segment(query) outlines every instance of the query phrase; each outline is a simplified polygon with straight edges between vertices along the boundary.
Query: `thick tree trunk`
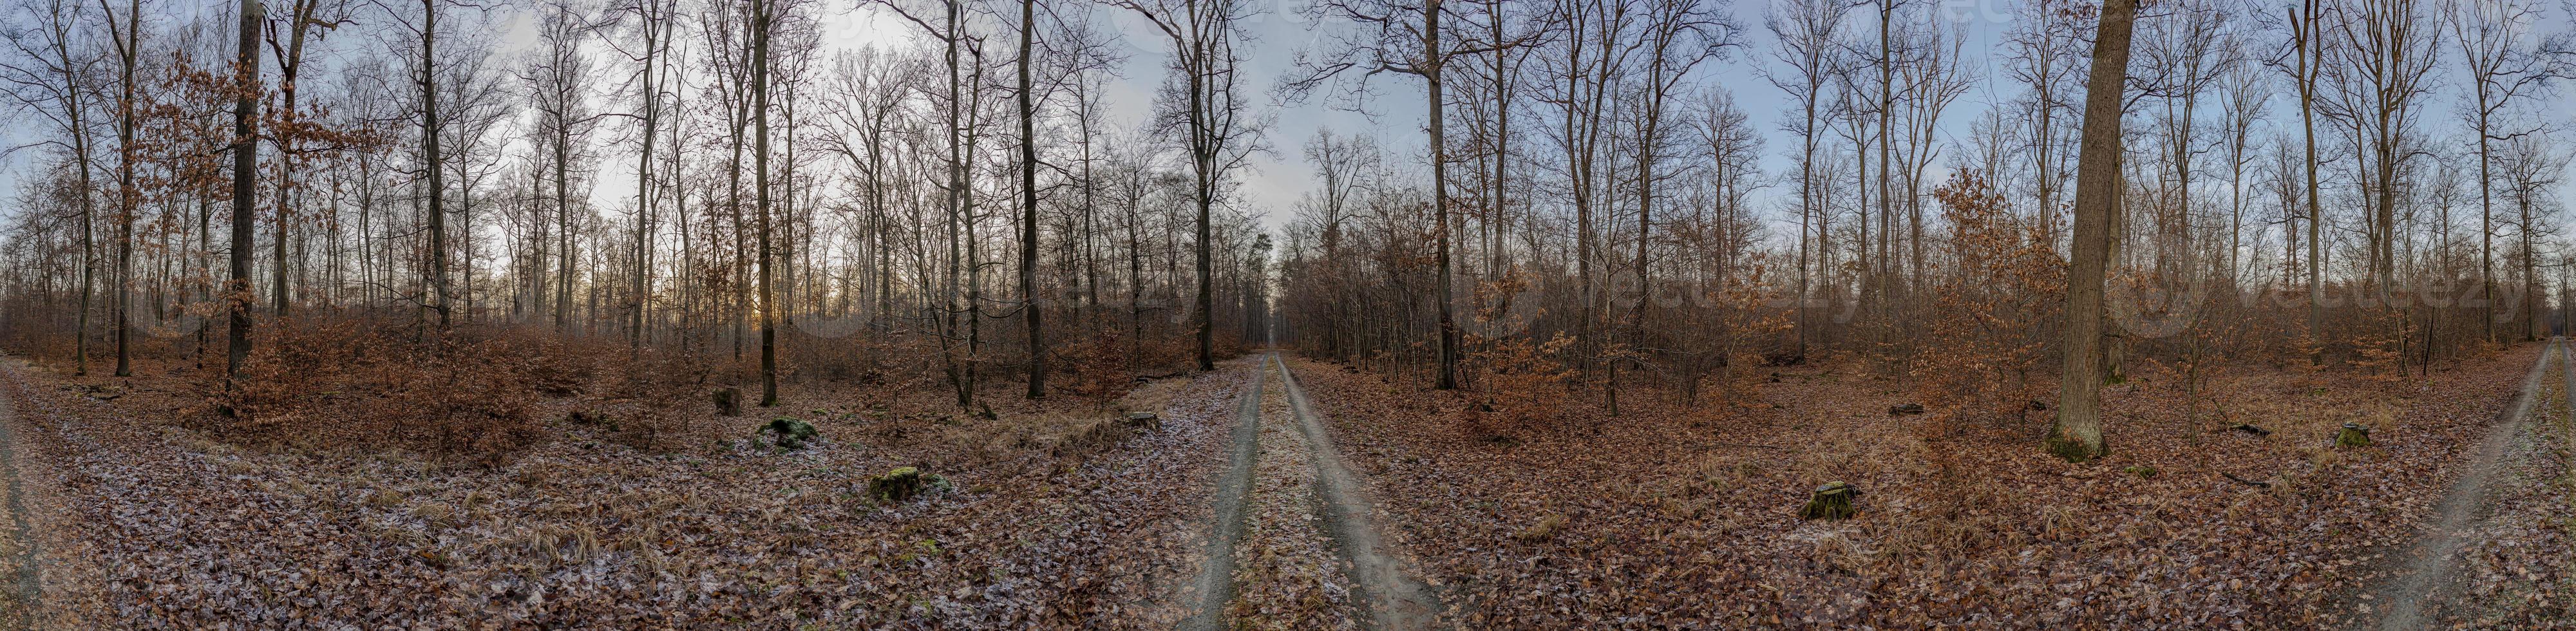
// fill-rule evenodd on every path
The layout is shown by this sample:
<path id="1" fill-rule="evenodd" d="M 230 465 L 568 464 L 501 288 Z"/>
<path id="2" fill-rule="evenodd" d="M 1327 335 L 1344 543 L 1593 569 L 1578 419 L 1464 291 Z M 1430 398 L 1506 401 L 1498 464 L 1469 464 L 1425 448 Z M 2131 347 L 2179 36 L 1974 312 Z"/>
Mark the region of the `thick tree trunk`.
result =
<path id="1" fill-rule="evenodd" d="M 2067 296 L 2064 367 L 2057 420 L 2046 442 L 2049 451 L 2074 462 L 2098 458 L 2106 451 L 2099 418 L 2100 358 L 2096 351 L 2103 332 L 2103 296 L 2110 238 L 2110 215 L 2120 193 L 2117 186 L 2122 151 L 2120 130 L 2135 0 L 2106 0 L 2102 9 L 2088 87 L 2079 161 L 2074 245 Z"/>

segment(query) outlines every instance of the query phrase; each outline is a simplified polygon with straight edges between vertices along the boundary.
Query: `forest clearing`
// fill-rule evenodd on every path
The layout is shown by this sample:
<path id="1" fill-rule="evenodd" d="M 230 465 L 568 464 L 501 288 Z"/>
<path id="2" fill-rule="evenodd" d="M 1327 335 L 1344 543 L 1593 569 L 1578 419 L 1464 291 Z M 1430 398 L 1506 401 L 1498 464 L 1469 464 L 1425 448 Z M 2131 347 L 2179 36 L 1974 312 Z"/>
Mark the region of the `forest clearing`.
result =
<path id="1" fill-rule="evenodd" d="M 2576 243 L 2562 233 L 2576 29 L 2569 7 L 2508 0 L 865 0 L 0 0 L 0 577 L 0 629 L 909 629 L 2576 628 Z"/>

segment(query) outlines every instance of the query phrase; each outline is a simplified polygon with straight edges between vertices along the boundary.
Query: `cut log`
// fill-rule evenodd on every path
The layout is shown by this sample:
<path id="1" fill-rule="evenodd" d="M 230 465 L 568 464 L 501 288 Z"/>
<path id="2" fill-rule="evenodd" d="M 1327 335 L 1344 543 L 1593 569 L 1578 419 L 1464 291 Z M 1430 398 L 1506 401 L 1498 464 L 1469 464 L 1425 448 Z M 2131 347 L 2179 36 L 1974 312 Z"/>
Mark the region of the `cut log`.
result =
<path id="1" fill-rule="evenodd" d="M 2271 434 L 2269 430 L 2249 424 L 2239 423 L 2230 426 L 2229 429 L 2238 431 L 2258 436 L 2267 436 Z"/>
<path id="2" fill-rule="evenodd" d="M 1132 430 L 1143 431 L 1160 430 L 1161 422 L 1158 415 L 1152 412 L 1139 411 L 1129 413 L 1124 420 L 1125 425 Z"/>
<path id="3" fill-rule="evenodd" d="M 1909 403 L 1889 407 L 1888 412 L 1891 415 L 1910 415 L 1923 414 L 1926 410 L 1924 406 L 1918 403 Z"/>

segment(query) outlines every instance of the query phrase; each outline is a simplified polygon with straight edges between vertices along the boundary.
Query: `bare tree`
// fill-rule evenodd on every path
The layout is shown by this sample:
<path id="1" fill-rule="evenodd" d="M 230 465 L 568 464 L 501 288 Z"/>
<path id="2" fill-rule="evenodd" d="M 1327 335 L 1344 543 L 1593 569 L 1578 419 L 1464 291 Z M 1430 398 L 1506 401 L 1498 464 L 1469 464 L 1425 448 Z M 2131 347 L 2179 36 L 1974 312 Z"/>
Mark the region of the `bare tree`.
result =
<path id="1" fill-rule="evenodd" d="M 96 210 L 92 169 L 94 164 L 86 97 L 91 79 L 87 71 L 94 61 L 85 54 L 75 57 L 73 40 L 84 10 L 77 0 L 43 0 L 41 7 L 28 7 L 43 12 L 42 28 L 0 31 L 0 38 L 7 39 L 16 55 L 0 61 L 0 80 L 10 85 L 9 97 L 24 106 L 46 113 L 63 131 L 61 139 L 74 166 L 81 260 L 77 293 L 73 375 L 87 375 L 92 304 L 95 292 L 96 246 L 94 242 Z"/>
<path id="2" fill-rule="evenodd" d="M 335 28 L 342 22 L 339 17 L 325 17 L 323 0 L 290 0 L 282 34 L 276 24 L 269 24 L 266 40 L 279 62 L 280 78 L 275 116 L 278 121 L 272 140 L 278 147 L 275 220 L 277 228 L 272 241 L 275 266 L 272 270 L 273 312 L 282 317 L 289 313 L 291 296 L 288 245 L 298 177 L 294 174 L 302 151 L 298 142 L 305 134 L 297 133 L 302 113 L 299 109 L 298 92 L 308 36 L 314 27 Z M 425 42 L 423 52 L 431 50 Z"/>
<path id="3" fill-rule="evenodd" d="M 2322 64 L 2324 43 L 2319 32 L 2321 25 L 2317 16 L 2323 0 L 2302 0 L 2302 5 L 2285 10 L 2291 30 L 2293 61 L 2281 65 L 2290 72 L 2298 93 L 2305 157 L 2306 208 L 2303 216 L 2307 224 L 2308 258 L 2308 335 L 2312 338 L 2322 335 L 2323 299 L 2321 210 L 2315 125 L 2317 81 Z M 2323 362 L 2321 354 L 2314 359 Z"/>
<path id="4" fill-rule="evenodd" d="M 1037 162 L 1035 123 L 1034 88 L 1031 71 L 1035 47 L 1035 0 L 1021 0 L 1020 21 L 1021 37 L 1017 60 L 1017 99 L 1020 137 L 1021 221 L 1019 288 L 1030 356 L 1026 396 L 1031 399 L 1044 399 L 1047 349 L 1042 319 L 1045 305 L 1038 296 L 1037 272 L 1039 248 Z"/>
<path id="5" fill-rule="evenodd" d="M 442 118 L 438 103 L 437 47 L 438 35 L 437 26 L 442 8 L 437 0 L 421 0 L 422 17 L 418 27 L 420 53 L 417 83 L 421 120 L 422 168 L 426 183 L 426 205 L 430 286 L 426 304 L 435 312 L 437 329 L 443 338 L 452 325 L 448 271 L 450 266 L 445 200 L 446 186 L 441 141 Z M 297 29 L 297 47 L 300 48 L 301 29 Z M 282 312 L 285 304 L 282 297 L 279 305 Z M 281 214 L 281 231 L 285 216 Z"/>
<path id="6" fill-rule="evenodd" d="M 754 185 L 758 267 L 760 369 L 762 384 L 761 407 L 773 407 L 779 402 L 776 379 L 775 320 L 776 301 L 772 285 L 773 263 L 777 256 L 772 246 L 770 143 L 770 38 L 775 25 L 773 0 L 750 0 L 749 23 L 750 44 L 751 122 L 754 132 Z"/>
<path id="7" fill-rule="evenodd" d="M 2243 281 L 2244 268 L 2242 251 L 2245 246 L 2242 237 L 2247 196 L 2246 166 L 2254 160 L 2253 132 L 2269 100 L 2271 86 L 2265 80 L 2258 66 L 2240 56 L 2229 61 L 2220 73 L 2219 85 L 2223 93 L 2220 105 L 2224 150 L 2229 171 L 2230 214 L 2227 260 L 2227 277 L 2232 285 Z M 2228 34 L 2229 48 L 2240 48 L 2251 45 L 2240 31 Z"/>
<path id="8" fill-rule="evenodd" d="M 624 9 L 633 12 L 637 19 L 636 31 L 642 48 L 636 54 L 641 66 L 638 75 L 640 104 L 637 116 L 641 124 L 641 149 L 636 170 L 637 175 L 636 214 L 632 287 L 630 295 L 629 357 L 640 356 L 644 333 L 646 308 L 652 280 L 650 257 L 655 200 L 654 195 L 653 161 L 661 118 L 662 93 L 656 82 L 667 67 L 657 69 L 657 63 L 668 64 L 663 58 L 668 54 L 672 29 L 676 23 L 676 6 L 667 0 L 640 0 Z"/>
<path id="9" fill-rule="evenodd" d="M 2404 146 L 2422 95 L 2429 91 L 2429 76 L 2437 55 L 2439 29 L 2414 0 L 2357 0 L 2336 7 L 2335 31 L 2341 36 L 2342 71 L 2336 74 L 2348 96 L 2345 115 L 2352 117 L 2368 150 L 2362 155 L 2372 170 L 2363 187 L 2368 196 L 2365 217 L 2368 264 L 2365 277 L 2383 298 L 2392 292 L 2396 267 L 2396 209 L 2402 163 L 2418 153 Z"/>
<path id="10" fill-rule="evenodd" d="M 1815 162 L 1824 130 L 1822 117 L 1827 83 L 1843 69 L 1838 41 L 1849 3 L 1845 0 L 1775 0 L 1764 21 L 1779 45 L 1774 54 L 1786 70 L 1763 70 L 1770 83 L 1788 93 L 1802 117 L 1791 121 L 1785 120 L 1780 124 L 1800 139 L 1798 187 L 1799 220 L 1797 298 L 1797 356 L 1804 356 L 1809 341 L 1810 258 L 1823 247 L 1828 234 L 1820 206 L 1821 194 Z"/>
<path id="11" fill-rule="evenodd" d="M 2550 190 L 2558 184 L 2564 171 L 2576 155 L 2554 147 L 2545 134 L 2519 134 L 2506 143 L 2505 151 L 2496 158 L 2503 167 L 2506 192 L 2515 205 L 2519 253 L 2515 257 L 2520 264 L 2523 289 L 2520 304 L 2524 340 L 2536 339 L 2544 328 L 2537 307 L 2544 298 L 2538 274 L 2540 223 L 2552 196 Z"/>
<path id="12" fill-rule="evenodd" d="M 234 152 L 229 259 L 230 273 L 225 289 L 228 318 L 228 356 L 225 372 L 225 386 L 228 393 L 237 387 L 234 381 L 250 350 L 251 268 L 251 247 L 255 192 L 258 90 L 258 45 L 262 6 L 258 0 L 243 0 L 239 47 L 235 63 L 237 67 L 232 146 Z"/>
<path id="13" fill-rule="evenodd" d="M 1740 28 L 1724 18 L 1718 7 L 1695 0 L 1657 0 L 1649 4 L 1646 26 L 1640 33 L 1639 50 L 1646 67 L 1637 90 L 1635 155 L 1638 232 L 1634 265 L 1640 297 L 1630 312 L 1631 343 L 1641 352 L 1649 346 L 1646 323 L 1647 308 L 1654 304 L 1649 262 L 1658 181 L 1657 168 L 1665 145 L 1673 141 L 1664 121 L 1684 77 L 1701 62 L 1722 57 L 1728 47 L 1736 46 Z M 1609 387 L 1605 389 L 1611 415 L 1618 414 L 1616 369 L 1614 361 Z"/>
<path id="14" fill-rule="evenodd" d="M 2513 140 L 2530 131 L 2499 133 L 2493 119 L 2520 101 L 2546 92 L 2560 71 L 2543 52 L 2568 49 L 2565 33 L 2554 33 L 2535 40 L 2531 31 L 2541 17 L 2537 7 L 2522 3 L 2455 0 L 2446 4 L 2445 16 L 2455 45 L 2460 49 L 2459 62 L 2465 67 L 2471 99 L 2464 103 L 2463 117 L 2476 135 L 2477 168 L 2480 209 L 2480 266 L 2481 302 L 2485 303 L 2482 330 L 2486 339 L 2495 340 L 2494 249 L 2495 228 L 2492 169 L 2495 161 L 2494 142 Z"/>
<path id="15" fill-rule="evenodd" d="M 2101 342 L 2104 315 L 2103 294 L 2110 239 L 2110 215 L 2119 195 L 2118 174 L 2122 153 L 2121 122 L 2133 24 L 2137 6 L 2134 0 L 2105 0 L 2100 15 L 2087 91 L 2077 186 L 2073 257 L 2070 263 L 2064 346 L 2064 365 L 2057 419 L 2046 442 L 2049 451 L 2073 462 L 2098 458 L 2105 452 L 2100 423 L 2101 358 L 2097 350 Z"/>
<path id="16" fill-rule="evenodd" d="M 574 274 L 575 229 L 572 192 L 573 162 L 585 149 L 587 133 L 598 117 L 585 110 L 592 67 L 582 45 L 595 28 L 576 0 L 554 0 L 542 8 L 537 23 L 542 44 L 521 77 L 529 84 L 537 116 L 538 142 L 551 168 L 545 180 L 553 189 L 548 197 L 555 212 L 550 243 L 546 226 L 536 226 L 529 280 L 539 303 L 547 303 L 547 271 L 553 271 L 551 309 L 553 324 L 558 332 L 569 332 Z M 550 253 L 554 261 L 545 260 Z"/>
<path id="17" fill-rule="evenodd" d="M 141 0 L 129 0 L 121 25 L 113 7 L 100 0 L 118 65 L 117 132 L 119 146 L 117 235 L 112 312 L 116 361 L 115 376 L 130 376 L 128 308 L 132 291 L 133 231 L 141 195 L 135 180 L 137 163 L 140 159 L 137 135 L 138 75 L 142 42 Z"/>
<path id="18" fill-rule="evenodd" d="M 1242 95 L 1238 43 L 1244 40 L 1241 21 L 1254 10 L 1247 0 L 1115 0 L 1115 5 L 1136 13 L 1162 33 L 1171 49 L 1170 70 L 1175 76 L 1160 97 L 1157 127 L 1178 137 L 1192 166 L 1192 200 L 1196 213 L 1195 267 L 1197 278 L 1196 308 L 1198 369 L 1214 370 L 1211 212 L 1230 173 L 1257 149 L 1264 123 L 1251 115 L 1249 101 Z"/>

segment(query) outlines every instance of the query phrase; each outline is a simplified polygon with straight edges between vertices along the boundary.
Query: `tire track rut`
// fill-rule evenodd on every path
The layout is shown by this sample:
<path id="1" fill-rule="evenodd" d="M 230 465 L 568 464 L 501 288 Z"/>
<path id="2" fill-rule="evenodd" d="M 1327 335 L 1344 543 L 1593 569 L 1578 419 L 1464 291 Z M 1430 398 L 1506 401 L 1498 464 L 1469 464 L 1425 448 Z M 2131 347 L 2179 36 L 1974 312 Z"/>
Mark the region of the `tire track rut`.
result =
<path id="1" fill-rule="evenodd" d="M 1245 532 L 1244 507 L 1252 484 L 1253 468 L 1259 451 L 1260 405 L 1265 371 L 1256 364 L 1248 384 L 1242 391 L 1237 423 L 1233 433 L 1229 469 L 1218 485 L 1215 499 L 1216 521 L 1206 548 L 1205 564 L 1196 583 L 1199 600 L 1192 615 L 1181 624 L 1181 629 L 1196 631 L 1216 631 L 1227 627 L 1225 608 L 1235 598 L 1234 571 L 1236 545 Z"/>
<path id="2" fill-rule="evenodd" d="M 1345 466 L 1293 374 L 1275 351 L 1268 358 L 1278 367 L 1295 419 L 1313 457 L 1318 478 L 1316 486 L 1328 531 L 1356 589 L 1355 599 L 1372 629 L 1421 629 L 1433 626 L 1442 608 L 1428 585 L 1404 571 L 1402 561 L 1393 554 L 1370 519 L 1373 512 L 1360 479 Z"/>
<path id="3" fill-rule="evenodd" d="M 2553 357 L 2566 361 L 2567 345 L 2563 338 L 2552 338 L 2517 392 L 2478 444 L 2468 470 L 2446 491 L 2436 510 L 2437 518 L 2423 538 L 2411 548 L 2404 567 L 2396 578 L 2381 589 L 2380 600 L 2388 603 L 2376 628 L 2389 631 L 2426 628 L 2454 577 L 2454 557 L 2469 544 L 2468 533 L 2480 520 L 2489 485 L 2503 467 L 2508 449 L 2529 414 Z M 2576 373 L 2567 376 L 2571 386 L 2576 386 Z"/>
<path id="4" fill-rule="evenodd" d="M 42 554 L 27 507 L 16 429 L 18 425 L 13 399 L 6 391 L 12 383 L 0 383 L 0 477 L 5 477 L 6 498 L 0 505 L 8 513 L 11 529 L 9 562 L 15 566 L 8 604 L 20 629 L 35 629 L 41 604 L 42 586 Z M 16 358 L 0 358 L 0 380 L 18 382 L 23 366 Z"/>

